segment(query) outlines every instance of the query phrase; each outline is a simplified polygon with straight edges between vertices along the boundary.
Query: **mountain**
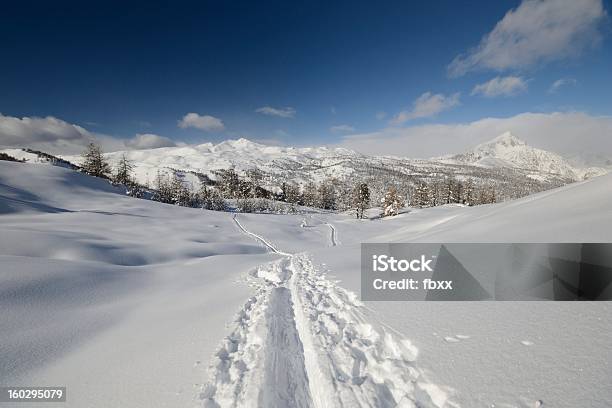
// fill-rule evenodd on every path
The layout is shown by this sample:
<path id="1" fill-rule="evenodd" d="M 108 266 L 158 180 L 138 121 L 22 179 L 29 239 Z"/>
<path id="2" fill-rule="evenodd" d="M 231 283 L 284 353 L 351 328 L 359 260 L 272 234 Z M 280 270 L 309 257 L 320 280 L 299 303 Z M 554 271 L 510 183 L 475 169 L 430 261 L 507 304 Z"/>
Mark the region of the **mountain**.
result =
<path id="1" fill-rule="evenodd" d="M 603 168 L 577 168 L 558 154 L 531 147 L 511 133 L 507 132 L 490 141 L 479 145 L 465 153 L 429 159 L 415 159 L 387 156 L 367 156 L 345 148 L 321 147 L 306 147 L 302 148 L 264 145 L 244 139 L 229 140 L 216 144 L 208 143 L 197 145 L 113 152 L 105 154 L 111 165 L 115 166 L 123 155 L 133 162 L 135 179 L 140 183 L 154 186 L 158 173 L 176 174 L 197 189 L 202 184 L 214 184 L 218 170 L 233 168 L 245 178 L 254 169 L 258 174 L 258 184 L 267 190 L 279 192 L 283 182 L 294 182 L 302 185 L 309 182 L 320 183 L 329 179 L 337 180 L 342 187 L 342 194 L 350 195 L 353 184 L 358 180 L 366 180 L 370 186 L 373 199 L 379 199 L 391 184 L 405 191 L 410 191 L 420 182 L 432 183 L 432 188 L 439 188 L 446 178 L 451 177 L 463 181 L 469 178 L 481 186 L 493 186 L 500 200 L 515 198 L 556 187 L 607 172 Z M 23 155 L 12 149 L 11 154 L 32 161 L 39 161 L 33 154 Z M 82 158 L 78 156 L 65 156 L 62 158 L 79 165 Z"/>
<path id="2" fill-rule="evenodd" d="M 577 181 L 607 173 L 604 168 L 580 168 L 572 166 L 569 161 L 557 154 L 530 146 L 510 132 L 506 132 L 492 140 L 477 146 L 468 152 L 448 157 L 448 161 L 453 162 L 469 164 L 486 167 L 507 167 L 523 169 L 533 171 L 535 176 L 543 174 L 555 174 L 565 178 Z"/>

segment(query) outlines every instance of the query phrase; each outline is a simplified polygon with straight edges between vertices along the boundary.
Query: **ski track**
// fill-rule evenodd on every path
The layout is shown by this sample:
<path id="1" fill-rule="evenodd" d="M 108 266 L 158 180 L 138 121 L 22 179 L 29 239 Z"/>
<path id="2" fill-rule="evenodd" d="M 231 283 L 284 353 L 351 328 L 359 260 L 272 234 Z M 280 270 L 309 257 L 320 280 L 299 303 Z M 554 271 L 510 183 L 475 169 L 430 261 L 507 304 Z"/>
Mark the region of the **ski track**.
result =
<path id="1" fill-rule="evenodd" d="M 272 252 L 280 254 L 283 258 L 260 266 L 247 275 L 247 283 L 256 288 L 256 294 L 249 299 L 236 316 L 234 329 L 222 342 L 209 369 L 209 383 L 201 389 L 198 406 L 208 408 L 231 407 L 315 407 L 405 407 L 424 408 L 457 407 L 449 398 L 453 390 L 430 383 L 415 362 L 419 350 L 398 333 L 372 321 L 367 310 L 355 294 L 338 286 L 315 267 L 306 253 L 290 254 L 282 252 L 263 237 L 247 230 L 234 214 L 233 220 L 241 230 L 263 244 Z M 336 230 L 328 223 L 331 230 L 332 244 L 336 244 Z"/>
<path id="2" fill-rule="evenodd" d="M 329 227 L 330 231 L 330 246 L 336 246 L 340 243 L 339 242 L 337 238 L 337 233 L 336 229 L 334 225 L 330 223 L 310 215 L 310 217 Z M 302 222 L 301 226 L 307 228 L 314 228 L 317 226 L 313 225 L 308 225 L 305 219 Z"/>

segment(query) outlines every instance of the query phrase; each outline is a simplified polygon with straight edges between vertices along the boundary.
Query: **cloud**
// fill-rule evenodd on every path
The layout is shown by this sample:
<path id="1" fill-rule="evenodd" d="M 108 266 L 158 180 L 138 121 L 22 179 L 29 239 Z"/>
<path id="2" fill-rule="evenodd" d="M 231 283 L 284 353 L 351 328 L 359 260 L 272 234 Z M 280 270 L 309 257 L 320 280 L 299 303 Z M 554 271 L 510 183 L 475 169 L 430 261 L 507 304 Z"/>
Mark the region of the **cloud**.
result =
<path id="1" fill-rule="evenodd" d="M 563 78 L 557 80 L 553 82 L 548 90 L 549 93 L 556 93 L 559 89 L 560 88 L 564 86 L 576 85 L 577 81 L 575 79 L 571 78 Z"/>
<path id="2" fill-rule="evenodd" d="M 376 119 L 380 120 L 384 119 L 387 115 L 387 113 L 383 111 L 380 111 L 375 114 Z"/>
<path id="3" fill-rule="evenodd" d="M 530 144 L 536 147 L 569 155 L 579 153 L 595 153 L 612 158 L 612 116 L 594 116 L 578 112 L 555 112 L 553 113 L 524 113 L 506 118 L 486 118 L 467 123 L 447 124 L 436 124 L 406 127 L 402 128 L 390 127 L 366 134 L 344 136 L 340 146 L 369 154 L 384 154 L 411 157 L 431 157 L 454 153 L 459 153 L 491 139 L 506 131 L 510 131 Z"/>
<path id="4" fill-rule="evenodd" d="M 225 129 L 223 122 L 219 119 L 215 117 L 208 115 L 201 115 L 197 113 L 187 113 L 182 119 L 178 121 L 178 126 L 183 129 L 188 128 L 194 128 L 199 129 L 205 131 L 221 131 Z"/>
<path id="5" fill-rule="evenodd" d="M 399 113 L 392 119 L 391 124 L 396 125 L 401 124 L 413 119 L 429 117 L 433 116 L 445 110 L 447 110 L 459 104 L 460 93 L 456 93 L 448 96 L 441 94 L 433 94 L 430 92 L 426 92 L 416 99 L 413 105 L 413 109 L 409 111 L 402 111 Z"/>
<path id="6" fill-rule="evenodd" d="M 0 148 L 31 148 L 53 154 L 78 154 L 82 152 L 87 144 L 93 141 L 101 145 L 104 151 L 130 150 L 172 146 L 177 146 L 176 142 L 168 138 L 152 134 L 137 134 L 134 138 L 124 139 L 98 133 L 91 132 L 82 127 L 51 116 L 45 117 L 27 117 L 19 118 L 0 114 Z"/>
<path id="7" fill-rule="evenodd" d="M 161 136 L 154 134 L 146 133 L 148 134 L 137 134 L 134 138 L 126 140 L 125 145 L 129 148 L 138 150 L 139 149 L 150 149 L 164 147 L 172 147 L 177 145 L 176 142 L 166 137 Z"/>
<path id="8" fill-rule="evenodd" d="M 94 135 L 82 127 L 51 116 L 45 117 L 27 117 L 19 118 L 0 114 L 0 146 L 5 147 L 26 147 L 56 151 L 61 150 L 71 150 L 80 149 L 94 139 Z"/>
<path id="9" fill-rule="evenodd" d="M 501 71 L 512 69 L 521 69 L 548 62 L 577 56 L 584 50 L 597 44 L 601 37 L 599 31 L 601 23 L 607 15 L 601 0 L 524 0 L 517 8 L 509 11 L 496 25 L 492 31 L 484 36 L 478 46 L 455 58 L 448 67 L 448 74 L 454 77 L 463 75 L 470 71 L 486 69 Z"/>
<path id="10" fill-rule="evenodd" d="M 484 83 L 476 85 L 472 90 L 471 95 L 481 95 L 486 97 L 509 96 L 517 95 L 526 91 L 528 87 L 527 81 L 525 81 L 522 77 L 512 76 L 500 77 L 498 76 Z"/>
<path id="11" fill-rule="evenodd" d="M 338 125 L 330 127 L 330 131 L 334 133 L 338 133 L 353 132 L 355 131 L 355 128 L 349 125 L 344 124 L 342 125 Z"/>
<path id="12" fill-rule="evenodd" d="M 293 118 L 297 112 L 294 108 L 290 107 L 278 108 L 274 108 L 269 106 L 265 106 L 255 110 L 255 112 L 271 116 L 275 116 L 285 118 Z"/>

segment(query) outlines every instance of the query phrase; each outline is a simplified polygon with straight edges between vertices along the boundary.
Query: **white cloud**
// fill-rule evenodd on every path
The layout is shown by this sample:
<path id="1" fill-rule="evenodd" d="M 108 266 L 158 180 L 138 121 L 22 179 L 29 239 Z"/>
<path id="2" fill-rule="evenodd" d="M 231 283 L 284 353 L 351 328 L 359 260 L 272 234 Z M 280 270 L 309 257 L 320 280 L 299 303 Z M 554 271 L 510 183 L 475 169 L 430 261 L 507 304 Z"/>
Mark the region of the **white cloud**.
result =
<path id="1" fill-rule="evenodd" d="M 511 69 L 519 69 L 579 55 L 583 50 L 596 44 L 600 39 L 599 27 L 606 14 L 601 0 L 524 0 L 516 9 L 508 11 L 491 32 L 484 36 L 478 46 L 455 58 L 448 67 L 448 71 L 451 76 L 461 76 L 472 70 L 489 69 L 500 71 Z"/>
<path id="2" fill-rule="evenodd" d="M 166 137 L 161 136 L 154 134 L 146 133 L 148 134 L 137 134 L 134 138 L 126 140 L 125 145 L 129 148 L 138 150 L 139 149 L 150 149 L 164 147 L 171 147 L 176 146 L 176 142 Z"/>
<path id="3" fill-rule="evenodd" d="M 412 110 L 406 111 L 402 111 L 395 116 L 391 122 L 393 125 L 401 124 L 413 119 L 429 117 L 433 116 L 445 110 L 447 110 L 459 104 L 460 93 L 456 93 L 448 96 L 441 94 L 433 94 L 430 92 L 426 92 L 414 101 Z"/>
<path id="4" fill-rule="evenodd" d="M 274 108 L 269 106 L 265 106 L 255 110 L 255 112 L 267 115 L 280 117 L 285 118 L 293 118 L 297 112 L 294 108 L 290 107 L 278 108 Z"/>
<path id="5" fill-rule="evenodd" d="M 178 126 L 181 128 L 196 128 L 205 131 L 221 131 L 225 129 L 223 122 L 219 119 L 215 117 L 208 115 L 201 115 L 197 113 L 187 113 L 182 119 L 178 121 Z"/>
<path id="6" fill-rule="evenodd" d="M 578 112 L 556 112 L 554 113 L 524 113 L 506 118 L 486 118 L 467 123 L 447 124 L 435 124 L 400 128 L 392 127 L 366 134 L 344 136 L 340 146 L 353 149 L 366 154 L 385 154 L 410 157 L 431 157 L 464 151 L 478 144 L 491 139 L 506 131 L 510 131 L 533 146 L 565 154 L 592 153 L 612 157 L 612 116 L 594 116 Z"/>
<path id="7" fill-rule="evenodd" d="M 132 139 L 123 139 L 89 131 L 82 127 L 51 116 L 43 118 L 37 117 L 27 117 L 19 118 L 0 114 L 0 147 L 5 148 L 9 147 L 16 148 L 31 148 L 53 154 L 79 154 L 89 142 L 93 141 L 100 144 L 104 151 L 109 151 L 142 149 L 178 145 L 168 138 L 152 134 L 138 134 Z"/>
<path id="8" fill-rule="evenodd" d="M 528 87 L 527 81 L 521 77 L 513 76 L 507 76 L 505 77 L 496 77 L 484 83 L 476 85 L 472 90 L 471 95 L 481 95 L 486 97 L 507 96 L 513 96 L 525 92 Z"/>
<path id="9" fill-rule="evenodd" d="M 60 119 L 50 116 L 44 118 L 36 117 L 27 117 L 19 118 L 0 114 L 0 146 L 5 147 L 28 147 L 36 149 L 47 150 L 51 151 L 68 150 L 73 151 L 81 148 L 94 138 L 93 134 L 80 126 L 66 122 Z"/>
<path id="10" fill-rule="evenodd" d="M 334 133 L 339 133 L 354 132 L 355 130 L 355 128 L 349 125 L 344 124 L 342 125 L 338 125 L 330 127 L 330 131 Z"/>
<path id="11" fill-rule="evenodd" d="M 560 88 L 564 86 L 576 85 L 577 81 L 575 79 L 571 78 L 564 78 L 556 80 L 552 83 L 548 91 L 550 93 L 556 93 L 559 89 Z"/>

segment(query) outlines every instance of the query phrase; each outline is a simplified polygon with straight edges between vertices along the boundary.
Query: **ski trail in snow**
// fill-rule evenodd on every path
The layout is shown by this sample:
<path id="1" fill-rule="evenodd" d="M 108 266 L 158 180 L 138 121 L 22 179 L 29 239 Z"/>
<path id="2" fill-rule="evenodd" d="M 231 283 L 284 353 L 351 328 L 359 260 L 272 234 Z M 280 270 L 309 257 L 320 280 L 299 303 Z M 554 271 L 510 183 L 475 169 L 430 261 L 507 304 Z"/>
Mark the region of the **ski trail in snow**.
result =
<path id="1" fill-rule="evenodd" d="M 310 375 L 311 394 L 317 407 L 448 407 L 455 406 L 450 400 L 451 390 L 431 383 L 415 363 L 418 350 L 411 342 L 368 320 L 364 307 L 355 294 L 339 287 L 316 269 L 306 254 L 297 254 L 291 259 L 292 277 L 291 287 L 295 304 L 296 320 L 305 350 L 305 364 Z"/>
<path id="2" fill-rule="evenodd" d="M 328 225 L 331 231 L 330 239 L 332 246 L 337 246 L 337 238 L 336 240 L 337 233 L 336 229 L 333 224 L 329 223 L 326 223 L 326 225 Z"/>
<path id="3" fill-rule="evenodd" d="M 210 366 L 209 382 L 198 396 L 205 408 L 233 407 L 315 407 L 399 407 L 428 408 L 457 407 L 450 400 L 452 390 L 430 383 L 415 362 L 419 350 L 399 334 L 371 320 L 364 305 L 358 300 L 357 295 L 338 286 L 316 268 L 306 253 L 290 254 L 280 251 L 263 237 L 247 230 L 234 215 L 234 221 L 242 231 L 262 243 L 273 252 L 284 255 L 282 259 L 262 265 L 248 275 L 247 282 L 257 288 L 256 294 L 247 301 L 235 320 L 235 328 L 223 341 Z M 326 222 L 330 228 L 335 246 L 335 228 Z"/>
<path id="4" fill-rule="evenodd" d="M 304 364 L 304 350 L 296 327 L 290 291 L 283 286 L 272 289 L 266 314 L 266 319 L 268 326 L 265 357 L 265 374 L 261 401 L 263 407 L 308 407 L 312 406 L 309 389 L 308 378 Z"/>
<path id="5" fill-rule="evenodd" d="M 310 217 L 329 227 L 330 231 L 330 246 L 337 246 L 339 243 L 337 237 L 337 231 L 334 225 L 321 219 L 315 217 L 311 215 L 310 216 Z M 302 224 L 303 227 L 312 227 L 305 224 L 305 219 Z"/>
<path id="6" fill-rule="evenodd" d="M 286 253 L 279 250 L 273 245 L 260 235 L 251 232 L 246 229 L 239 221 L 235 213 L 232 218 L 237 225 L 244 233 L 253 237 L 257 240 L 265 245 L 269 249 L 273 252 L 281 255 L 288 256 L 292 256 L 292 254 Z"/>

